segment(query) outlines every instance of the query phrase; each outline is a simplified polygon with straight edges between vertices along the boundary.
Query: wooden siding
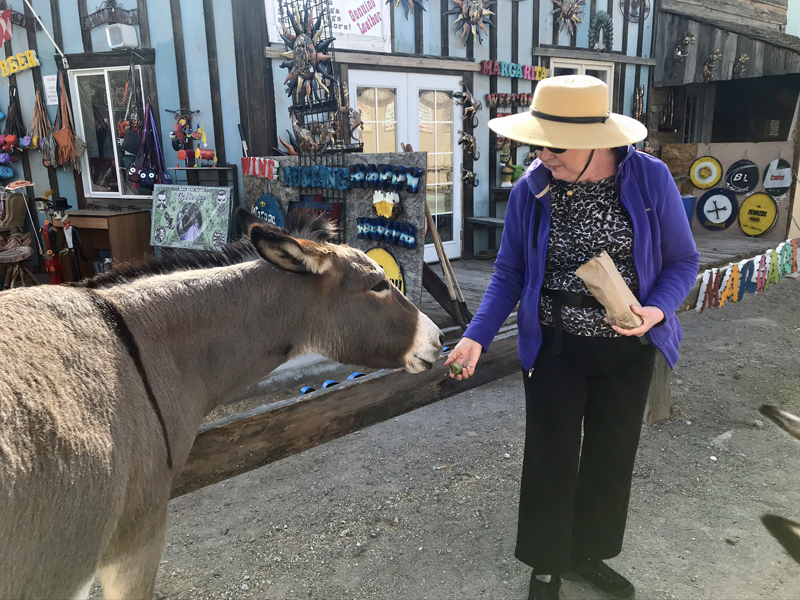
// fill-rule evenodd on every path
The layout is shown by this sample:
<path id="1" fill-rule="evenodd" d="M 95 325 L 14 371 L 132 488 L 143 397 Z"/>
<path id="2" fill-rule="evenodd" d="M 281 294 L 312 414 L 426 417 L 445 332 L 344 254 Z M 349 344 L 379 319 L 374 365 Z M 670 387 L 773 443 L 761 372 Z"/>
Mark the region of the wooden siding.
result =
<path id="1" fill-rule="evenodd" d="M 713 0 L 713 9 L 711 9 L 709 0 L 662 0 L 662 9 L 672 10 L 692 16 L 706 17 L 713 10 L 713 17 L 718 20 L 734 24 L 750 25 L 782 32 L 786 28 L 787 18 L 788 0 Z"/>
<path id="2" fill-rule="evenodd" d="M 712 78 L 717 81 L 730 80 L 736 59 L 743 53 L 750 57 L 742 78 L 751 78 L 800 72 L 800 46 L 797 51 L 711 24 L 692 17 L 662 11 L 659 17 L 659 34 L 656 45 L 655 87 L 673 86 L 703 82 L 703 66 L 708 55 L 718 49 L 723 53 L 722 61 Z M 689 46 L 688 57 L 679 65 L 673 64 L 673 50 L 685 32 L 693 34 L 697 42 Z"/>

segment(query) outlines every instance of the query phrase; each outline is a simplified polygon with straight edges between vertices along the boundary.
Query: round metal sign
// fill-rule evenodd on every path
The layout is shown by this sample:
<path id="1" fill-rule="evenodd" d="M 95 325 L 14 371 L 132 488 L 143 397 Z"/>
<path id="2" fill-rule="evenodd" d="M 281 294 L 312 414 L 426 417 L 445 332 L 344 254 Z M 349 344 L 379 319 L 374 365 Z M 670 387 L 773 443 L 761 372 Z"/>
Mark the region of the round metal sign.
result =
<path id="1" fill-rule="evenodd" d="M 690 178 L 695 187 L 702 189 L 706 189 L 714 187 L 721 179 L 723 171 L 718 160 L 709 156 L 705 156 L 697 159 L 692 165 L 690 171 Z"/>
<path id="2" fill-rule="evenodd" d="M 262 194 L 256 201 L 252 210 L 252 214 L 258 218 L 278 227 L 284 227 L 284 218 L 279 204 L 276 198 L 269 194 Z"/>
<path id="3" fill-rule="evenodd" d="M 764 173 L 764 188 L 767 193 L 774 197 L 782 196 L 789 191 L 792 181 L 792 175 L 791 166 L 785 159 L 775 159 L 769 163 Z"/>
<path id="4" fill-rule="evenodd" d="M 773 227 L 777 220 L 778 213 L 777 206 L 774 199 L 767 194 L 760 192 L 751 195 L 744 200 L 741 205 L 738 216 L 741 229 L 746 235 L 754 237 L 760 236 L 768 232 Z"/>
<path id="5" fill-rule="evenodd" d="M 726 176 L 726 185 L 728 189 L 738 194 L 751 192 L 757 186 L 760 180 L 760 171 L 757 165 L 750 160 L 744 159 L 736 162 L 729 167 Z"/>
<path id="6" fill-rule="evenodd" d="M 371 258 L 381 266 L 390 280 L 404 296 L 406 292 L 403 274 L 400 266 L 394 257 L 386 250 L 382 248 L 374 248 L 366 252 L 367 256 Z"/>
<path id="7" fill-rule="evenodd" d="M 723 230 L 728 228 L 736 221 L 738 210 L 738 203 L 735 194 L 729 190 L 720 188 L 716 188 L 705 193 L 700 199 L 697 204 L 696 213 L 699 221 L 702 226 L 710 230 Z"/>

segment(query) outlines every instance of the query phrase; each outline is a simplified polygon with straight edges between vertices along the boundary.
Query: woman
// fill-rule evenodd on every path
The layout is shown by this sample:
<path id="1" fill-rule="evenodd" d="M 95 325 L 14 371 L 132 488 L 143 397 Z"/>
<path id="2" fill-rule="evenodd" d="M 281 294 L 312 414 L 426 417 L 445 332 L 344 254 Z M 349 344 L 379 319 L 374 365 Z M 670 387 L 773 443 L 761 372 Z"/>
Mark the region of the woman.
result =
<path id="1" fill-rule="evenodd" d="M 634 119 L 608 112 L 608 86 L 590 76 L 559 76 L 538 82 L 530 112 L 492 120 L 489 124 L 496 133 L 538 148 L 538 157 L 511 192 L 503 236 L 492 279 L 479 310 L 445 364 L 459 362 L 463 369 L 456 379 L 468 379 L 507 316 L 518 303 L 518 350 L 524 372 L 526 403 L 526 440 L 521 487 L 516 557 L 533 568 L 529 594 L 530 599 L 557 599 L 562 576 L 584 580 L 618 599 L 633 597 L 634 585 L 601 561 L 618 555 L 622 548 L 635 455 L 656 352 L 661 351 L 672 368 L 677 360 L 682 330 L 674 312 L 690 292 L 698 271 L 699 258 L 678 190 L 663 162 L 635 150 L 630 144 L 646 138 L 646 128 Z M 573 271 L 605 249 L 642 306 L 631 307 L 644 323 L 629 331 L 607 323 L 605 311 Z"/>

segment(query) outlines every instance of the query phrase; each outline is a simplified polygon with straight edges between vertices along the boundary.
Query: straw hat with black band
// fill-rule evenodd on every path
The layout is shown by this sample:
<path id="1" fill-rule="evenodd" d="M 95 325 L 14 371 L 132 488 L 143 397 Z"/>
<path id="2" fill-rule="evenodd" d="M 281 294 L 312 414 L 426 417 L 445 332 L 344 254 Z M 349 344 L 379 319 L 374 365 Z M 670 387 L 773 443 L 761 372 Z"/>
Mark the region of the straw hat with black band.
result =
<path id="1" fill-rule="evenodd" d="M 568 75 L 548 78 L 537 83 L 530 111 L 490 120 L 489 127 L 499 135 L 533 146 L 564 149 L 597 149 L 614 148 L 638 142 L 647 137 L 647 129 L 642 123 L 632 118 L 609 111 L 609 98 L 607 85 L 595 77 L 583 75 Z"/>

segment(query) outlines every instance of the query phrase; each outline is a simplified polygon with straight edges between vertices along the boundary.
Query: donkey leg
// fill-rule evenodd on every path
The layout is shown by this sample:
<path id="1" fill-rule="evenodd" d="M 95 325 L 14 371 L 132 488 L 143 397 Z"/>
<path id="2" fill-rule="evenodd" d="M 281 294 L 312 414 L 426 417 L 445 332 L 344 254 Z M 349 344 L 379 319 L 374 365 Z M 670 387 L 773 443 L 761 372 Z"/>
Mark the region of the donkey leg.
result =
<path id="1" fill-rule="evenodd" d="M 127 524 L 124 531 L 115 534 L 101 562 L 99 573 L 105 599 L 126 600 L 150 600 L 153 596 L 155 580 L 166 536 L 166 513 L 167 503 L 154 515 Z"/>

